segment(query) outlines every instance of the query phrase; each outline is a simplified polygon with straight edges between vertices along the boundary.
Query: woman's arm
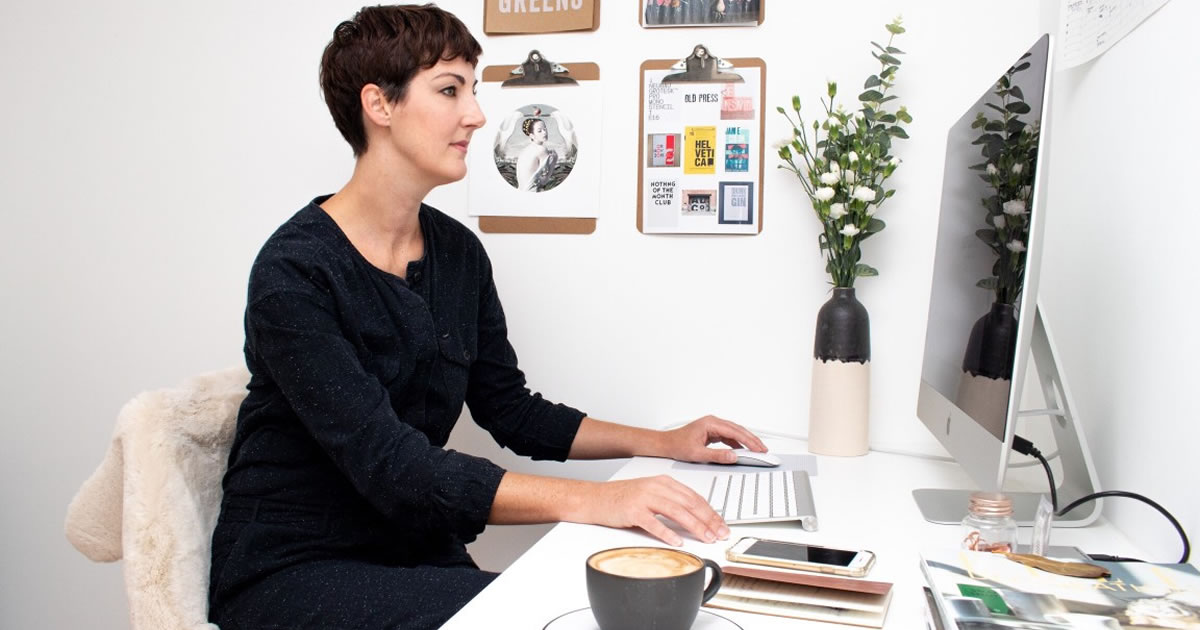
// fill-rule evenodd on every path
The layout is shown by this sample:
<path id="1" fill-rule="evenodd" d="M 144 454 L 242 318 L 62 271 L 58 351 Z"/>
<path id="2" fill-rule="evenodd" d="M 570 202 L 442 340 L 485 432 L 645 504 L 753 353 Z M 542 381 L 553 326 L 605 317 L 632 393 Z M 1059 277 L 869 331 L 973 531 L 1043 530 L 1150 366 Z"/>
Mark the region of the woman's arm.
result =
<path id="1" fill-rule="evenodd" d="M 594 482 L 544 477 L 506 472 L 498 487 L 489 518 L 491 524 L 512 524 L 568 521 L 624 528 L 639 527 L 668 544 L 679 545 L 683 543 L 678 534 L 658 519 L 659 514 L 675 521 L 698 540 L 709 542 L 727 538 L 730 531 L 721 518 L 702 497 L 689 487 L 667 476 L 605 482 Z M 710 449 L 707 444 L 719 442 L 735 447 L 743 446 L 762 453 L 767 449 L 760 439 L 740 425 L 712 416 L 706 416 L 669 432 L 627 426 L 584 417 L 570 448 L 569 458 L 592 459 L 640 456 L 666 457 L 683 461 L 731 463 L 737 459 L 728 449 Z"/>
<path id="2" fill-rule="evenodd" d="M 760 452 L 766 452 L 766 447 L 758 437 L 738 424 L 709 415 L 673 430 L 662 431 L 633 427 L 584 417 L 572 444 L 569 455 L 570 459 L 599 459 L 638 456 L 654 456 L 692 462 L 733 463 L 737 458 L 727 449 L 712 449 L 707 446 L 719 442 L 735 448 L 744 447 Z"/>
<path id="3" fill-rule="evenodd" d="M 527 475 L 509 471 L 504 474 L 497 489 L 488 520 L 488 524 L 517 524 L 563 522 L 586 523 L 618 528 L 638 527 L 668 544 L 679 546 L 683 542 L 681 536 L 656 517 L 662 515 L 678 523 L 698 540 L 708 543 L 729 538 L 729 529 L 702 497 L 685 485 L 667 476 L 660 476 L 617 481 L 597 482 Z"/>

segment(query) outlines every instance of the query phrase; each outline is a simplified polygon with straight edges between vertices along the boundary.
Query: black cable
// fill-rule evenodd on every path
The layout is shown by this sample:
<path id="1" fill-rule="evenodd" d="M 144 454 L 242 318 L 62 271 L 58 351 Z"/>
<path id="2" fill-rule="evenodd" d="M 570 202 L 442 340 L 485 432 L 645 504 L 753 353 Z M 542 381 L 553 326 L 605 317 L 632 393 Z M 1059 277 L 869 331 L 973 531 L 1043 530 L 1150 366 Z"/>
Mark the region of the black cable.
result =
<path id="1" fill-rule="evenodd" d="M 1052 471 L 1047 461 L 1036 447 L 1028 440 L 1014 434 L 1012 449 L 1019 453 L 1037 458 L 1043 466 L 1047 475 L 1051 494 L 1052 503 L 1056 516 L 1060 517 L 1086 502 L 1105 497 L 1120 497 L 1136 499 L 1149 505 L 1161 513 L 1174 527 L 1178 533 L 1183 543 L 1183 552 L 1179 564 L 1188 562 L 1190 555 L 1190 542 L 1182 527 L 1175 517 L 1159 504 L 1144 496 L 1136 493 L 1116 490 L 1096 492 L 1080 498 L 1060 510 L 1058 508 L 1056 489 Z M 1141 561 L 1135 559 L 1101 554 L 1089 555 L 1095 560 L 1126 561 Z"/>
<path id="2" fill-rule="evenodd" d="M 1056 485 L 1054 479 L 1052 470 L 1047 460 L 1037 448 L 1028 440 L 1017 435 L 1014 436 L 1012 448 L 1019 453 L 1029 456 L 1032 456 L 1039 460 L 1045 471 L 1048 478 L 1050 492 L 1051 496 L 1052 507 L 1057 513 L 1058 507 Z"/>
<path id="3" fill-rule="evenodd" d="M 1093 493 L 1080 498 L 1056 512 L 1056 516 L 1062 516 L 1083 503 L 1100 498 L 1109 497 L 1120 497 L 1136 499 L 1149 505 L 1161 513 L 1174 527 L 1178 533 L 1183 543 L 1183 552 L 1179 563 L 1187 563 L 1190 557 L 1190 542 L 1180 523 L 1164 508 L 1153 500 L 1136 493 L 1116 490 Z"/>

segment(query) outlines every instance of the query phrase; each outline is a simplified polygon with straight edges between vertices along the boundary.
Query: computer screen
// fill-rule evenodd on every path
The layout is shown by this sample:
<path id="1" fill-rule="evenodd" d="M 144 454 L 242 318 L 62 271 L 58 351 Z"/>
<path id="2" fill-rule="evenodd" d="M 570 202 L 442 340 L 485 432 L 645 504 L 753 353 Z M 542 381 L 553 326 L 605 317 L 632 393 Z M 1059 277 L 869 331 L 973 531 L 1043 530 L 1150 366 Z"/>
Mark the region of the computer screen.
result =
<path id="1" fill-rule="evenodd" d="M 968 474 L 978 490 L 999 491 L 1003 485 L 1027 367 L 1032 353 L 1045 355 L 1037 363 L 1054 364 L 1052 349 L 1039 353 L 1036 348 L 1049 345 L 1038 309 L 1037 293 L 1043 238 L 1047 176 L 1047 141 L 1051 70 L 1051 36 L 1043 35 L 1030 49 L 1017 55 L 1010 66 L 979 82 L 987 87 L 948 131 L 940 210 L 917 415 Z M 1066 419 L 1066 398 L 1059 390 L 1057 365 L 1046 365 L 1049 377 L 1043 388 L 1056 407 L 1044 415 Z M 960 518 L 965 508 L 965 495 L 946 496 L 945 523 Z M 1075 459 L 1078 451 L 1072 446 L 1060 451 L 1063 457 Z M 1075 440 L 1073 419 L 1067 418 L 1072 432 L 1065 441 Z"/>

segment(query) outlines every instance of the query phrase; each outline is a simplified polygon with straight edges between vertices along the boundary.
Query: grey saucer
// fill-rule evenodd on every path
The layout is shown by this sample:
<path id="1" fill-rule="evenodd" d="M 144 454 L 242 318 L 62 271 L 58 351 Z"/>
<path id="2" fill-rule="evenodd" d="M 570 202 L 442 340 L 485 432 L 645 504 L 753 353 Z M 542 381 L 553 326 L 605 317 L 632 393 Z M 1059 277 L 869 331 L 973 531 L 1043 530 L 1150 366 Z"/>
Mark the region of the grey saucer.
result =
<path id="1" fill-rule="evenodd" d="M 555 618 L 544 626 L 542 630 L 599 630 L 598 626 L 589 606 L 587 607 L 565 613 Z M 701 608 L 690 630 L 743 630 L 741 626 L 726 618 Z"/>

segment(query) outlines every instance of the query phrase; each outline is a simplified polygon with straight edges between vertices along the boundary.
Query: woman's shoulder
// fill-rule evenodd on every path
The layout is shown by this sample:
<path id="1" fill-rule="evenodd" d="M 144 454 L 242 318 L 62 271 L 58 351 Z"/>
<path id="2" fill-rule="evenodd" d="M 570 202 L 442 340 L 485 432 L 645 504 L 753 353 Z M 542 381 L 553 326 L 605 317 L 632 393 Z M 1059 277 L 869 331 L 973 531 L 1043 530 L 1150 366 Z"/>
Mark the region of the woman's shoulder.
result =
<path id="1" fill-rule="evenodd" d="M 317 278 L 340 276 L 353 267 L 353 252 L 352 247 L 333 221 L 318 205 L 323 198 L 318 197 L 298 211 L 276 229 L 261 248 L 251 268 L 250 289 L 251 294 L 284 290 L 301 290 L 311 288 Z"/>

